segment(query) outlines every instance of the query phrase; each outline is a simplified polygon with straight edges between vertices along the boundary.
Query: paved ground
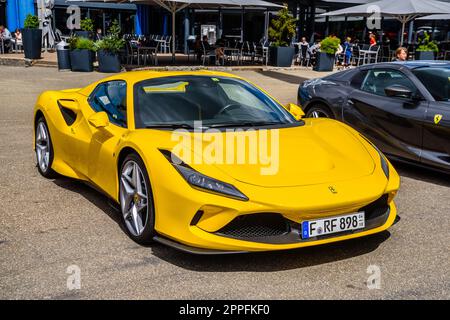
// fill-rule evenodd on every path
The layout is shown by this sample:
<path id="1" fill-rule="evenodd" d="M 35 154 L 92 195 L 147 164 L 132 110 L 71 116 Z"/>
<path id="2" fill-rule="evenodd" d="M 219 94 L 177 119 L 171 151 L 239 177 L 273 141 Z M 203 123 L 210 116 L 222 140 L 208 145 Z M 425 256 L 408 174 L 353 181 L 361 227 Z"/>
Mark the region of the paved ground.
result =
<path id="1" fill-rule="evenodd" d="M 0 66 L 0 191 L 2 202 L 0 209 L 0 298 L 77 299 L 81 298 L 184 299 L 302 299 L 306 298 L 329 299 L 431 298 L 450 299 L 450 178 L 414 168 L 398 165 L 402 178 L 402 187 L 397 200 L 401 220 L 387 232 L 368 238 L 315 248 L 285 252 L 213 257 L 195 256 L 181 253 L 160 245 L 142 247 L 129 240 L 119 226 L 117 214 L 107 204 L 103 196 L 82 184 L 68 179 L 46 180 L 37 173 L 32 150 L 32 108 L 38 94 L 43 90 L 68 88 L 82 86 L 104 76 L 100 74 L 58 73 L 55 69 L 7 67 Z M 295 102 L 298 83 L 306 73 L 296 72 L 240 73 L 270 91 L 283 102 Z M 67 267 L 77 264 L 81 271 L 81 290 L 68 291 L 67 286 Z M 381 290 L 369 290 L 365 284 L 369 276 L 367 269 L 369 265 L 377 265 L 381 272 Z"/>

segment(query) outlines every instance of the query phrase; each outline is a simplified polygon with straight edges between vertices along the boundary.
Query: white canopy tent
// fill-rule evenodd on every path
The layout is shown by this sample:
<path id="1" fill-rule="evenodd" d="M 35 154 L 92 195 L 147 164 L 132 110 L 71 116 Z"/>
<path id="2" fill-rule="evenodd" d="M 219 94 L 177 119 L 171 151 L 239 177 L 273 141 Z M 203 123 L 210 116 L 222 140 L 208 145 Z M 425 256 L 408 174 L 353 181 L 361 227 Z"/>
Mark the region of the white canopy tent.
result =
<path id="1" fill-rule="evenodd" d="M 420 17 L 436 14 L 450 14 L 450 3 L 433 0 L 405 0 L 399 1 L 385 0 L 381 0 L 340 10 L 330 12 L 322 14 L 324 16 L 361 16 L 368 17 L 374 15 L 374 9 L 377 9 L 380 15 L 394 18 L 400 21 L 402 25 L 401 43 L 403 46 L 405 29 L 406 23 Z"/>
<path id="2" fill-rule="evenodd" d="M 280 8 L 284 7 L 270 2 L 259 0 L 66 0 L 69 2 L 99 2 L 122 3 L 128 2 L 132 3 L 159 6 L 169 11 L 172 16 L 172 60 L 175 61 L 175 40 L 176 34 L 175 30 L 176 24 L 176 13 L 188 7 L 201 8 L 242 8 L 246 7 L 257 8 Z"/>

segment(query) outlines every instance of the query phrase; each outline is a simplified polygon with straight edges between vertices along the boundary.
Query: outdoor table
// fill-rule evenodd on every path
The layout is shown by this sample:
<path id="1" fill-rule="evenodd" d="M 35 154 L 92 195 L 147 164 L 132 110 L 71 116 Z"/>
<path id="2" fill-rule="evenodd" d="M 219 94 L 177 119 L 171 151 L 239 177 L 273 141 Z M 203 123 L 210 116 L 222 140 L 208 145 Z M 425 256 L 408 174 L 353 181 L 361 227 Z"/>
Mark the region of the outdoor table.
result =
<path id="1" fill-rule="evenodd" d="M 147 53 L 147 54 L 150 53 L 150 55 L 153 51 L 155 54 L 155 65 L 158 65 L 157 54 L 156 49 L 158 48 L 156 47 L 142 46 L 138 46 L 137 48 L 138 62 L 138 66 L 140 66 L 140 54 L 141 50 L 144 54 Z M 146 64 L 147 60 L 146 55 L 145 56 L 145 60 L 144 64 Z"/>
<path id="2" fill-rule="evenodd" d="M 366 64 L 366 59 L 368 58 L 370 59 L 372 54 L 375 54 L 376 56 L 377 52 L 375 51 L 367 50 L 363 50 L 361 49 L 358 51 L 363 54 L 363 65 Z"/>

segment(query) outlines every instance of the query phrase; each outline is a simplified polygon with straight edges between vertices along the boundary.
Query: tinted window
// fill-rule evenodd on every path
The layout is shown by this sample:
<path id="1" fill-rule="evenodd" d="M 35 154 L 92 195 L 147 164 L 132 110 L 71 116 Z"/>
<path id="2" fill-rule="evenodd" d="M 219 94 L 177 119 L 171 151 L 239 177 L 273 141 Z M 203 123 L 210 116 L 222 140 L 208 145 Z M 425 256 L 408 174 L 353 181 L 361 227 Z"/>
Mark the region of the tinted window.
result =
<path id="1" fill-rule="evenodd" d="M 184 76 L 182 77 L 169 77 L 146 80 L 135 85 L 135 102 L 134 107 L 136 128 L 144 128 L 148 126 L 163 124 L 186 124 L 193 125 L 193 121 L 202 121 L 202 125 L 207 126 L 227 123 L 267 122 L 279 124 L 293 123 L 297 122 L 293 118 L 284 108 L 263 92 L 246 82 L 237 79 L 201 76 Z"/>
<path id="2" fill-rule="evenodd" d="M 367 71 L 356 71 L 355 74 L 351 80 L 351 86 L 356 89 L 360 89 L 364 80 L 367 75 Z"/>
<path id="3" fill-rule="evenodd" d="M 96 112 L 100 112 L 104 111 L 108 114 L 109 120 L 112 123 L 122 127 L 127 127 L 126 110 L 126 81 L 111 81 L 98 85 L 94 91 L 89 99 L 89 103 Z"/>
<path id="4" fill-rule="evenodd" d="M 361 90 L 374 94 L 381 96 L 386 96 L 385 91 L 386 88 L 395 85 L 400 85 L 405 87 L 409 89 L 414 93 L 417 91 L 416 87 L 406 75 L 399 71 L 391 69 L 381 69 L 377 70 L 370 70 L 367 75 L 362 85 Z"/>
<path id="5" fill-rule="evenodd" d="M 425 86 L 436 101 L 450 101 L 450 68 L 431 68 L 430 67 L 413 70 L 413 72 L 422 83 Z"/>

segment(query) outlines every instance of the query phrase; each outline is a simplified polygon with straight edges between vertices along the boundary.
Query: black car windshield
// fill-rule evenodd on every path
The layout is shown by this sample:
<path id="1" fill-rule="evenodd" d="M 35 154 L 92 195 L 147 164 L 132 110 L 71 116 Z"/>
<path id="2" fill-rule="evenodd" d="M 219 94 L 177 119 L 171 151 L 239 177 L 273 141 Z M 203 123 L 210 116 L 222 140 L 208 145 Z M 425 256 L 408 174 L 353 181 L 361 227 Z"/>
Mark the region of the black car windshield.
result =
<path id="1" fill-rule="evenodd" d="M 170 129 L 181 127 L 188 128 L 193 127 L 201 121 L 201 127 L 232 127 L 247 126 L 286 125 L 298 123 L 289 112 L 267 95 L 247 82 L 237 79 L 222 77 L 196 76 L 175 76 L 171 77 L 155 78 L 137 83 L 134 88 L 134 111 L 136 128 L 155 128 L 159 127 Z"/>
<path id="2" fill-rule="evenodd" d="M 450 101 L 450 67 L 445 68 L 441 67 L 427 67 L 413 70 L 413 72 L 422 83 L 427 89 L 436 101 Z"/>

